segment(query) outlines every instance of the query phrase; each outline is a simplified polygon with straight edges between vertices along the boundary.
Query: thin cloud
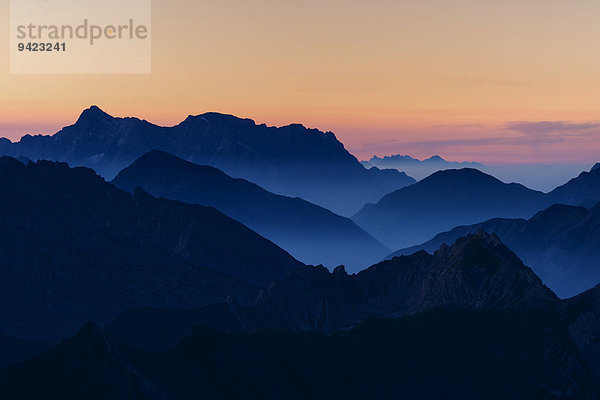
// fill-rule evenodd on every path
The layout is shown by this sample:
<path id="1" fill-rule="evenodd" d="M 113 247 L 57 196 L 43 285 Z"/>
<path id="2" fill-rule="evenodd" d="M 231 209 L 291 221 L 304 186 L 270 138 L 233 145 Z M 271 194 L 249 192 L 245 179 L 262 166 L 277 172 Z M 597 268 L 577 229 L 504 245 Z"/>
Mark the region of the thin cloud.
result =
<path id="1" fill-rule="evenodd" d="M 505 127 L 510 130 L 515 131 L 532 136 L 545 136 L 545 135 L 566 133 L 573 134 L 574 132 L 578 132 L 592 130 L 600 128 L 600 122 L 590 122 L 578 123 L 566 121 L 538 121 L 534 122 L 526 121 L 514 121 L 505 123 Z"/>

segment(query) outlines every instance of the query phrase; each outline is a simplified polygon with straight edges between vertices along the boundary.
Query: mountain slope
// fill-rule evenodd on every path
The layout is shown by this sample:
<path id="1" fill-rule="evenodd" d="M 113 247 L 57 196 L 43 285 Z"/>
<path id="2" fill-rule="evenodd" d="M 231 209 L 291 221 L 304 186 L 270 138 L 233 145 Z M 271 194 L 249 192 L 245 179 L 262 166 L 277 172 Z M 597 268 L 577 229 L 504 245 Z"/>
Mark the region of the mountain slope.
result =
<path id="1" fill-rule="evenodd" d="M 70 168 L 65 164 L 44 161 L 25 165 L 15 159 L 4 157 L 0 159 L 0 206 L 0 298 L 5 305 L 0 316 L 7 335 L 43 338 L 63 337 L 88 318 L 103 323 L 124 309 L 135 306 L 164 307 L 199 307 L 226 300 L 230 295 L 240 300 L 253 298 L 258 286 L 264 286 L 302 264 L 281 249 L 244 226 L 212 208 L 154 198 L 139 190 L 133 195 L 115 188 L 87 168 Z"/>
<path id="2" fill-rule="evenodd" d="M 444 243 L 452 243 L 459 237 L 481 230 L 495 234 L 541 277 L 543 281 L 561 297 L 573 296 L 600 283 L 600 203 L 591 209 L 576 206 L 554 205 L 540 212 L 530 219 L 494 219 L 474 225 L 458 227 L 447 232 L 438 234 L 431 240 L 420 245 L 404 249 L 392 254 L 391 257 L 423 250 L 431 253 Z"/>
<path id="3" fill-rule="evenodd" d="M 600 199 L 600 164 L 596 164 L 589 172 L 583 172 L 577 177 L 572 179 L 562 186 L 558 187 L 548 194 L 548 196 L 554 204 L 586 205 L 591 206 L 595 205 Z"/>
<path id="4" fill-rule="evenodd" d="M 152 150 L 162 150 L 194 163 L 213 166 L 234 177 L 247 179 L 274 193 L 300 197 L 343 215 L 351 215 L 366 203 L 378 200 L 384 194 L 415 182 L 412 178 L 395 170 L 365 169 L 344 147 L 331 132 L 325 133 L 298 125 L 292 125 L 278 128 L 255 124 L 252 120 L 214 113 L 188 117 L 184 122 L 172 127 L 160 127 L 135 118 L 113 118 L 95 106 L 84 111 L 74 125 L 64 128 L 53 136 L 25 136 L 17 144 L 6 140 L 0 141 L 0 154 L 28 157 L 33 160 L 45 159 L 68 162 L 71 166 L 86 166 L 94 169 L 102 176 L 111 178 L 139 157 Z"/>
<path id="5" fill-rule="evenodd" d="M 388 247 L 401 248 L 423 242 L 437 233 L 450 229 L 458 225 L 476 223 L 495 217 L 529 217 L 548 205 L 548 200 L 542 192 L 533 191 L 519 184 L 506 184 L 477 170 L 469 169 L 439 171 L 416 184 L 391 193 L 382 198 L 377 204 L 368 204 L 352 218 L 356 223 Z"/>
<path id="6" fill-rule="evenodd" d="M 155 196 L 191 203 L 214 207 L 236 220 L 244 224 L 288 251 L 296 258 L 307 264 L 320 265 L 334 267 L 343 264 L 351 270 L 359 270 L 380 260 L 386 253 L 386 248 L 365 232 L 350 220 L 301 199 L 275 195 L 250 182 L 240 179 L 235 179 L 212 167 L 196 165 L 160 151 L 152 151 L 139 158 L 131 165 L 119 173 L 112 183 L 124 190 L 132 192 L 138 187 Z"/>

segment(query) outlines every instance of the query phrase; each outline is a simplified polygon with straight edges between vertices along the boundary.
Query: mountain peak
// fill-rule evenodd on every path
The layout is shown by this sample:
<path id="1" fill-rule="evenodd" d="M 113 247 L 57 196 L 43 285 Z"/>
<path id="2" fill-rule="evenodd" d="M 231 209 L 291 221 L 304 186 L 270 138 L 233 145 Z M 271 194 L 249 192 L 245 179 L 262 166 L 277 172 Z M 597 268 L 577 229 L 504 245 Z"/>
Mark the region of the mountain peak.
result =
<path id="1" fill-rule="evenodd" d="M 79 337 L 98 337 L 103 335 L 103 334 L 100 327 L 93 322 L 89 322 L 85 323 L 80 330 L 77 335 Z"/>
<path id="2" fill-rule="evenodd" d="M 468 253 L 472 253 L 480 249 L 486 249 L 486 252 L 490 254 L 495 253 L 501 253 L 505 255 L 513 254 L 500 240 L 495 234 L 480 230 L 475 233 L 466 235 L 457 239 L 455 243 L 450 246 L 443 244 L 441 246 L 435 253 L 437 257 L 446 258 L 456 256 L 461 257 Z"/>
<path id="3" fill-rule="evenodd" d="M 495 247 L 504 246 L 503 244 L 495 233 L 489 233 L 483 230 L 479 230 L 474 234 L 465 236 L 461 239 L 466 242 L 478 242 L 487 244 L 492 245 Z"/>
<path id="4" fill-rule="evenodd" d="M 427 161 L 441 161 L 445 162 L 446 160 L 440 156 L 439 155 L 435 155 L 433 156 L 432 156 L 428 159 L 425 161 L 429 160 Z"/>
<path id="5" fill-rule="evenodd" d="M 465 167 L 466 168 L 452 169 L 448 169 L 439 171 L 434 173 L 428 177 L 423 180 L 423 182 L 427 181 L 446 180 L 457 180 L 455 179 L 461 180 L 466 178 L 469 179 L 477 179 L 477 182 L 481 182 L 483 180 L 491 182 L 502 183 L 501 181 L 496 178 L 477 169 Z"/>
<path id="6" fill-rule="evenodd" d="M 600 170 L 600 163 L 596 163 L 592 168 L 590 172 L 597 171 L 595 170 Z"/>
<path id="7" fill-rule="evenodd" d="M 93 105 L 82 112 L 77 122 L 78 123 L 86 121 L 95 121 L 109 119 L 113 119 L 113 117 L 95 105 Z"/>
<path id="8" fill-rule="evenodd" d="M 247 127 L 257 126 L 254 120 L 246 118 L 240 118 L 233 115 L 215 112 L 207 112 L 202 114 L 196 115 L 190 115 L 179 125 L 192 125 L 203 122 L 205 123 L 210 122 L 218 124 L 228 124 L 239 125 Z"/>
<path id="9" fill-rule="evenodd" d="M 169 161 L 188 162 L 167 152 L 160 150 L 155 149 L 146 153 L 140 157 L 136 160 L 137 162 L 142 161 L 151 161 L 151 162 L 163 160 Z"/>

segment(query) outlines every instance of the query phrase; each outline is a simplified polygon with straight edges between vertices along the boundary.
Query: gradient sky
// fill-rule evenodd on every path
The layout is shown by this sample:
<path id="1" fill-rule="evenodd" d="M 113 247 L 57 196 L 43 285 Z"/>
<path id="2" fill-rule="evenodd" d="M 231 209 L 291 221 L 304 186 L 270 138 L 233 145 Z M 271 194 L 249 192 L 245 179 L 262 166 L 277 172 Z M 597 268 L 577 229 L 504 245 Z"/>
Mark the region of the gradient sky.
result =
<path id="1" fill-rule="evenodd" d="M 137 116 L 159 124 L 175 124 L 191 114 L 215 111 L 233 114 L 274 125 L 296 122 L 334 132 L 358 158 L 399 153 L 422 157 L 438 154 L 453 160 L 471 160 L 489 163 L 600 162 L 600 2 L 596 0 L 420 0 L 330 1 L 242 0 L 227 1 L 153 0 L 153 74 L 145 76 L 50 75 L 9 75 L 8 49 L 0 53 L 0 135 L 16 140 L 25 133 L 52 133 L 75 120 L 82 109 L 94 103 L 115 116 Z M 8 25 L 9 0 L 0 0 L 0 15 Z M 0 43 L 8 43 L 8 29 L 1 29 Z"/>

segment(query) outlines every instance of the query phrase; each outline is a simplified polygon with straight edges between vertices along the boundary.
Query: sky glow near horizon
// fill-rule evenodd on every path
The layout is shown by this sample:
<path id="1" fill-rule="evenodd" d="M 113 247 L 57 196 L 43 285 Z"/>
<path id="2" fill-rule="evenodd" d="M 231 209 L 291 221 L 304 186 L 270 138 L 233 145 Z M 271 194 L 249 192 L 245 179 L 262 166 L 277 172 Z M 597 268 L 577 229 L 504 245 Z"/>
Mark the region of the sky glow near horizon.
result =
<path id="1" fill-rule="evenodd" d="M 114 116 L 136 116 L 161 125 L 175 125 L 188 115 L 216 111 L 249 118 L 272 125 L 299 123 L 333 133 L 361 160 L 374 155 L 406 154 L 421 158 L 437 154 L 451 160 L 490 163 L 592 163 L 600 160 L 600 1 L 567 2 L 555 0 L 506 1 L 487 0 L 355 1 L 231 1 L 153 0 L 152 75 L 10 75 L 8 48 L 0 53 L 0 135 L 16 140 L 26 133 L 54 133 L 62 127 L 73 123 L 82 110 L 95 103 Z M 8 21 L 9 1 L 0 3 L 0 16 Z M 0 31 L 0 41 L 8 43 L 9 31 Z"/>

